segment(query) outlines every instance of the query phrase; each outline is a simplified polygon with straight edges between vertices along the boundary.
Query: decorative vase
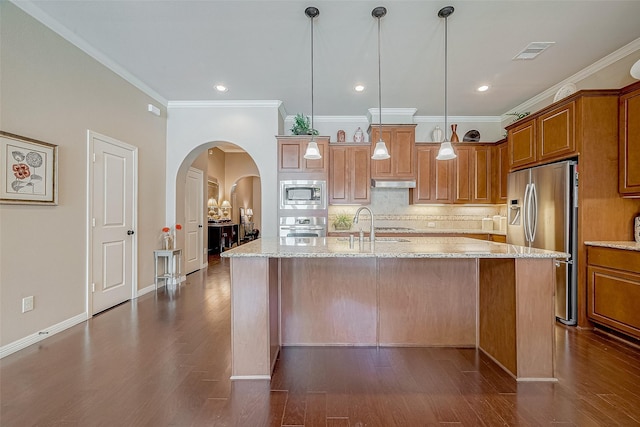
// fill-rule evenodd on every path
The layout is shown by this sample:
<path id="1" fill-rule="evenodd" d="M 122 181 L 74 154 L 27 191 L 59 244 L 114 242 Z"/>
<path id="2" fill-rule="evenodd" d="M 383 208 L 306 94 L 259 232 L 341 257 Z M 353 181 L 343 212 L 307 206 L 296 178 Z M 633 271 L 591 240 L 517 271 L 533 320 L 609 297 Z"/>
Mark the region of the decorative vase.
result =
<path id="1" fill-rule="evenodd" d="M 634 237 L 636 242 L 639 243 L 640 243 L 640 215 L 635 218 L 634 231 Z"/>
<path id="2" fill-rule="evenodd" d="M 345 142 L 345 131 L 343 130 L 339 130 L 337 134 L 337 142 Z"/>
<path id="3" fill-rule="evenodd" d="M 442 130 L 437 124 L 432 132 L 432 141 L 434 142 L 441 143 L 443 140 L 443 132 Z"/>
<path id="4" fill-rule="evenodd" d="M 354 135 L 354 142 L 364 142 L 364 136 L 363 132 L 360 127 L 358 127 Z"/>
<path id="5" fill-rule="evenodd" d="M 459 142 L 459 138 L 456 132 L 457 128 L 457 124 L 452 124 L 451 127 L 452 133 L 450 141 L 453 142 Z"/>
<path id="6" fill-rule="evenodd" d="M 172 250 L 173 248 L 173 237 L 169 234 L 165 234 L 165 235 L 163 239 L 163 249 L 166 250 Z"/>

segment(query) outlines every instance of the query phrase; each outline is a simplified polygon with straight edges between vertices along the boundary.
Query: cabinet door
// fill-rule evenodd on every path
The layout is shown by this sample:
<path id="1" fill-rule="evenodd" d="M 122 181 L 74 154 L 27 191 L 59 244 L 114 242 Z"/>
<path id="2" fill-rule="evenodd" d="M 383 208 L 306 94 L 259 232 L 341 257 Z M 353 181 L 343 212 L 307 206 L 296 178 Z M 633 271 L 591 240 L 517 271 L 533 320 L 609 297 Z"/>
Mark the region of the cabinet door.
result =
<path id="1" fill-rule="evenodd" d="M 302 147 L 299 141 L 292 141 L 288 142 L 279 142 L 278 146 L 279 156 L 279 172 L 302 172 L 302 165 L 301 161 L 303 158 L 304 151 L 301 152 Z"/>
<path id="2" fill-rule="evenodd" d="M 491 166 L 496 172 L 496 203 L 506 203 L 507 199 L 507 180 L 509 171 L 508 148 L 507 141 L 498 145 L 496 149 L 497 151 L 496 164 Z"/>
<path id="3" fill-rule="evenodd" d="M 515 168 L 533 163 L 537 160 L 536 147 L 536 134 L 535 119 L 527 121 L 516 127 L 508 131 L 508 142 L 509 162 L 510 168 Z"/>
<path id="4" fill-rule="evenodd" d="M 382 135 L 390 155 L 390 158 L 386 160 L 371 160 L 371 178 L 389 178 L 412 179 L 415 177 L 415 125 L 406 125 L 404 126 L 383 126 L 382 131 Z M 371 156 L 379 139 L 379 127 L 372 127 L 370 139 L 371 141 Z"/>
<path id="5" fill-rule="evenodd" d="M 438 149 L 438 145 L 416 145 L 416 188 L 410 190 L 410 198 L 412 204 L 436 203 L 436 199 L 435 166 Z"/>
<path id="6" fill-rule="evenodd" d="M 348 148 L 343 146 L 331 146 L 330 149 L 329 186 L 329 204 L 343 204 L 348 203 L 349 194 L 348 181 L 349 176 L 348 159 Z"/>
<path id="7" fill-rule="evenodd" d="M 393 141 L 391 159 L 393 164 L 392 168 L 394 172 L 395 177 L 400 178 L 415 178 L 415 129 L 413 128 L 403 128 L 397 129 L 392 132 Z"/>
<path id="8" fill-rule="evenodd" d="M 549 112 L 537 118 L 538 132 L 538 160 L 549 160 L 575 154 L 575 102 L 572 102 L 557 109 Z"/>
<path id="9" fill-rule="evenodd" d="M 472 200 L 472 192 L 473 186 L 472 182 L 473 160 L 473 148 L 457 146 L 455 149 L 457 156 L 455 160 L 455 194 L 454 203 L 470 203 Z"/>
<path id="10" fill-rule="evenodd" d="M 623 195 L 636 196 L 640 195 L 640 84 L 637 89 L 621 96 L 619 114 L 620 114 L 619 131 L 619 192 Z"/>
<path id="11" fill-rule="evenodd" d="M 492 203 L 491 182 L 491 147 L 487 146 L 478 146 L 473 149 L 473 169 L 472 182 L 473 186 L 472 203 Z"/>
<path id="12" fill-rule="evenodd" d="M 321 155 L 321 159 L 313 160 L 304 159 L 304 155 L 311 137 L 303 137 L 297 138 L 285 137 L 278 141 L 278 171 L 285 173 L 297 172 L 306 173 L 326 173 L 328 162 L 327 158 L 328 152 L 328 137 L 315 138 Z"/>
<path id="13" fill-rule="evenodd" d="M 330 146 L 329 199 L 329 203 L 334 205 L 341 204 L 369 204 L 370 200 L 370 150 L 368 145 L 364 146 Z"/>
<path id="14" fill-rule="evenodd" d="M 454 185 L 453 180 L 455 163 L 455 159 L 449 160 L 435 160 L 435 203 L 451 203 L 454 199 L 453 191 Z M 437 149 L 435 154 L 437 156 Z"/>
<path id="15" fill-rule="evenodd" d="M 368 146 L 362 147 L 350 147 L 349 166 L 351 171 L 349 191 L 351 197 L 351 201 L 355 204 L 369 204 L 371 199 L 371 194 L 370 151 Z"/>

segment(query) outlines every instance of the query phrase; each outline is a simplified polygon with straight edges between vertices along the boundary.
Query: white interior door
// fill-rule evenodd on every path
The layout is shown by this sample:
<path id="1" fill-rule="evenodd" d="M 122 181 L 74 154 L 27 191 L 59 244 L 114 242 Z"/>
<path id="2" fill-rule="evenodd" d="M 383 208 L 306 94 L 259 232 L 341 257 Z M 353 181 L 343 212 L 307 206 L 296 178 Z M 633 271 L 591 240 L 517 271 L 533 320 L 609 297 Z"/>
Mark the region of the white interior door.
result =
<path id="1" fill-rule="evenodd" d="M 204 172 L 194 168 L 190 168 L 187 174 L 185 193 L 185 266 L 187 274 L 198 270 L 202 267 L 203 245 L 203 211 L 204 207 L 203 202 L 203 195 L 204 189 L 203 182 Z"/>
<path id="2" fill-rule="evenodd" d="M 90 201 L 89 211 L 90 217 L 90 269 L 89 278 L 90 312 L 94 314 L 128 300 L 134 296 L 135 282 L 135 203 L 137 179 L 137 149 L 121 142 L 89 131 L 88 137 L 89 141 Z"/>

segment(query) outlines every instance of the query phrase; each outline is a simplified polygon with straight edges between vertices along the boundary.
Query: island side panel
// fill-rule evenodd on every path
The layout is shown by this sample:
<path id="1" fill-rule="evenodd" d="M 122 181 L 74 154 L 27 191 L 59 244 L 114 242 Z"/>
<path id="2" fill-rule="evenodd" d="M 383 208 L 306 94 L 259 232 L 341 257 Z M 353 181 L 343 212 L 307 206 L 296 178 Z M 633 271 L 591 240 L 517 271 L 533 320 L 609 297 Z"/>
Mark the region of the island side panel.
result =
<path id="1" fill-rule="evenodd" d="M 542 259 L 530 258 L 532 259 L 516 259 L 516 316 L 517 338 L 517 380 L 522 381 L 530 380 L 534 381 L 543 380 L 555 381 L 554 345 L 555 313 L 554 307 L 555 273 L 555 259 Z"/>
<path id="2" fill-rule="evenodd" d="M 376 262 L 374 258 L 282 258 L 281 263 L 281 345 L 376 345 Z"/>
<path id="3" fill-rule="evenodd" d="M 270 329 L 269 306 L 270 262 L 269 258 L 255 257 L 237 257 L 231 259 L 231 329 L 232 337 L 231 348 L 232 370 L 232 379 L 253 379 L 260 378 L 269 379 L 271 374 L 270 343 L 269 335 Z"/>
<path id="4" fill-rule="evenodd" d="M 477 273 L 477 260 L 472 258 L 444 259 L 424 259 L 379 259 L 380 315 L 379 319 L 380 327 L 379 337 L 380 345 L 391 346 L 455 346 L 476 347 Z"/>
<path id="5" fill-rule="evenodd" d="M 492 358 L 515 377 L 517 373 L 516 328 L 516 286 L 515 263 L 514 259 L 479 259 L 479 348 Z"/>
<path id="6" fill-rule="evenodd" d="M 280 351 L 280 319 L 279 270 L 279 260 L 275 258 L 270 258 L 269 263 L 269 333 L 270 363 L 270 372 L 273 372 L 279 351 Z"/>

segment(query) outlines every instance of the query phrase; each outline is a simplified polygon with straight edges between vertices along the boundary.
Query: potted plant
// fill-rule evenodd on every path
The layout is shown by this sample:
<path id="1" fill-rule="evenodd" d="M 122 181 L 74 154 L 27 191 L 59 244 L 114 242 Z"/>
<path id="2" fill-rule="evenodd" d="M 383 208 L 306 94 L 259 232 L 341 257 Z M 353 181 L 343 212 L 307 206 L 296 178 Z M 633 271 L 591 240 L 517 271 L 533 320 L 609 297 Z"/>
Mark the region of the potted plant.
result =
<path id="1" fill-rule="evenodd" d="M 309 117 L 299 113 L 294 118 L 294 122 L 292 128 L 290 129 L 293 135 L 317 135 L 319 134 L 317 130 L 311 128 Z"/>
<path id="2" fill-rule="evenodd" d="M 352 225 L 352 218 L 349 214 L 345 213 L 340 213 L 338 214 L 337 214 L 333 222 L 333 227 L 334 225 L 335 230 L 350 230 Z"/>

